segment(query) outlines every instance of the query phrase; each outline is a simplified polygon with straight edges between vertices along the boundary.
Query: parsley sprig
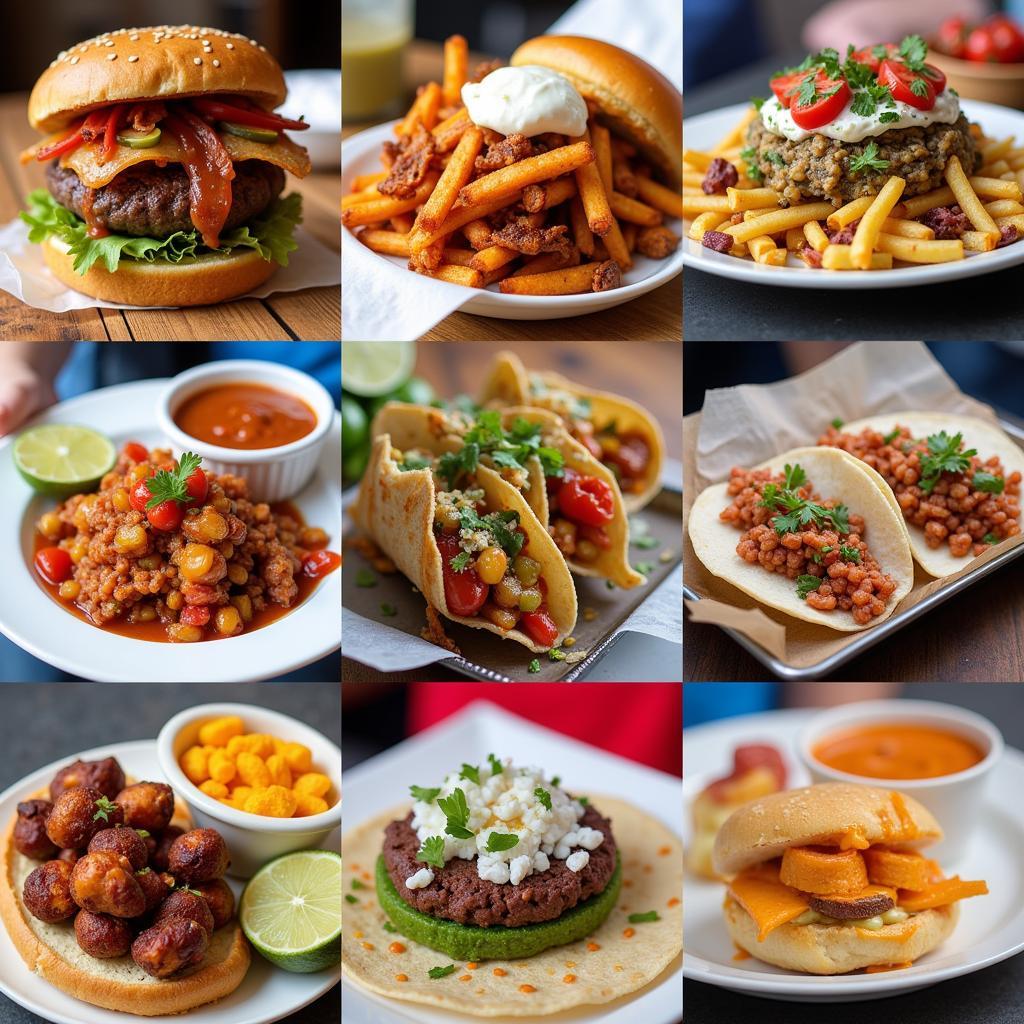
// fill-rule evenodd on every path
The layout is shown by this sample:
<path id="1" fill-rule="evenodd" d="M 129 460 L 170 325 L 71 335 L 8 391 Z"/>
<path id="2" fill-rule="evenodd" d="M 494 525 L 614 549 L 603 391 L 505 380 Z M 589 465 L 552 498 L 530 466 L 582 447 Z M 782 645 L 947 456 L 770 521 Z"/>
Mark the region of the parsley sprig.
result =
<path id="1" fill-rule="evenodd" d="M 469 811 L 465 793 L 461 788 L 456 788 L 450 797 L 437 799 L 438 805 L 447 818 L 445 832 L 454 838 L 463 839 L 473 838 L 474 834 L 468 827 Z"/>
<path id="2" fill-rule="evenodd" d="M 423 842 L 415 857 L 416 861 L 422 862 L 434 867 L 443 868 L 445 864 L 444 855 L 444 839 L 440 836 L 429 836 Z"/>
<path id="3" fill-rule="evenodd" d="M 943 472 L 957 473 L 966 471 L 970 465 L 970 457 L 977 454 L 976 449 L 959 450 L 963 447 L 963 437 L 961 432 L 950 437 L 944 430 L 937 434 L 929 435 L 927 439 L 928 453 L 920 456 L 921 474 L 920 486 L 925 493 L 930 494 L 941 477 Z"/>
<path id="4" fill-rule="evenodd" d="M 463 508 L 459 510 L 461 528 L 471 530 L 486 530 L 509 557 L 517 556 L 525 541 L 525 534 L 515 529 L 519 522 L 519 513 L 513 510 L 500 510 L 481 516 L 472 508 Z M 452 567 L 459 571 L 468 565 L 468 559 L 460 566 L 455 565 L 469 552 L 464 552 L 452 559 Z"/>
<path id="5" fill-rule="evenodd" d="M 181 457 L 176 468 L 172 471 L 161 469 L 145 481 L 151 496 L 145 507 L 149 509 L 169 500 L 184 504 L 191 499 L 186 485 L 189 477 L 200 465 L 203 459 L 196 453 L 186 452 Z"/>
<path id="6" fill-rule="evenodd" d="M 805 526 L 812 525 L 822 528 L 827 524 L 831 525 L 841 534 L 849 534 L 848 509 L 844 504 L 829 508 L 802 497 L 797 491 L 806 484 L 806 472 L 798 465 L 793 466 L 786 464 L 784 471 L 784 485 L 780 488 L 777 484 L 769 483 L 763 489 L 760 505 L 780 513 L 772 518 L 772 525 L 778 534 L 796 532 Z"/>

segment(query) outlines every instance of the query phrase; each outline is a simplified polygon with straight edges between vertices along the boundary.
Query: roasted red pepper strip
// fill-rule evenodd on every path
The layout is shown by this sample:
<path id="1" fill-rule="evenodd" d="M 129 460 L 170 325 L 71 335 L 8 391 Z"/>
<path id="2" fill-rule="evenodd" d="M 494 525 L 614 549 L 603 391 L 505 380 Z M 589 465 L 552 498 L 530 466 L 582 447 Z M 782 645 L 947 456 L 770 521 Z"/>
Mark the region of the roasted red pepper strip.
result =
<path id="1" fill-rule="evenodd" d="M 310 127 L 307 122 L 283 118 L 276 114 L 259 110 L 251 110 L 243 107 L 204 97 L 195 97 L 191 101 L 192 106 L 202 115 L 219 120 L 228 121 L 240 124 L 274 130 L 305 130 Z"/>
<path id="2" fill-rule="evenodd" d="M 62 139 L 38 150 L 35 155 L 36 160 L 44 162 L 71 152 L 78 148 L 84 141 L 82 133 L 83 122 Z"/>
<path id="3" fill-rule="evenodd" d="M 99 161 L 101 165 L 113 156 L 117 146 L 117 133 L 123 118 L 125 104 L 114 105 L 107 118 L 104 131 L 104 141 Z"/>
<path id="4" fill-rule="evenodd" d="M 219 246 L 219 236 L 230 211 L 232 200 L 231 182 L 235 175 L 233 163 L 216 133 L 200 118 L 180 105 L 174 114 L 169 114 L 164 123 L 168 130 L 176 137 L 183 152 L 183 162 L 190 181 L 190 215 L 193 223 L 202 236 L 205 245 L 212 249 Z"/>

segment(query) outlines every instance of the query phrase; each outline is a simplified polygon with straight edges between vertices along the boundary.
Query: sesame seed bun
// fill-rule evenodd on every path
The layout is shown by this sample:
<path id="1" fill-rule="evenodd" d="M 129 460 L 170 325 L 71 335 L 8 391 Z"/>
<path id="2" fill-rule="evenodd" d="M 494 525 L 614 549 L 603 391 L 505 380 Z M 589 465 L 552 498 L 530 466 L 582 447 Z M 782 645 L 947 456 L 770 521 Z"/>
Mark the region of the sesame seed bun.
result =
<path id="1" fill-rule="evenodd" d="M 583 97 L 597 104 L 608 127 L 635 144 L 660 172 L 669 187 L 681 187 L 682 97 L 669 80 L 642 59 L 616 46 L 596 39 L 576 36 L 540 36 L 526 42 L 515 51 L 510 61 L 513 66 L 540 65 L 553 69 L 568 78 Z"/>
<path id="2" fill-rule="evenodd" d="M 772 794 L 749 803 L 739 809 L 725 822 L 716 839 L 713 854 L 714 870 L 721 875 L 731 876 L 750 866 L 780 857 L 786 848 L 814 845 L 837 845 L 837 838 L 855 833 L 869 844 L 887 843 L 906 848 L 921 848 L 942 838 L 942 829 L 929 811 L 915 799 L 891 790 L 845 783 L 828 783 Z"/>
<path id="3" fill-rule="evenodd" d="M 177 98 L 212 93 L 244 95 L 268 111 L 284 102 L 286 89 L 281 67 L 264 47 L 244 36 L 216 29 L 185 25 L 122 29 L 81 42 L 58 55 L 38 80 L 29 99 L 28 118 L 33 127 L 44 132 L 60 131 L 81 115 L 110 103 Z"/>

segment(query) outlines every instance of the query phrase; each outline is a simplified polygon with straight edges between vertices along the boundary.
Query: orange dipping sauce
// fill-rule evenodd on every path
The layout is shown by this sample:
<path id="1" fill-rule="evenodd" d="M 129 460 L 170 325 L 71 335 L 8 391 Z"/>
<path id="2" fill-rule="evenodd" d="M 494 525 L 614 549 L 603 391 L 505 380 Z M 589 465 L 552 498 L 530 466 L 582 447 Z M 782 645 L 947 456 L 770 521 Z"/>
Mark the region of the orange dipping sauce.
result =
<path id="1" fill-rule="evenodd" d="M 191 396 L 182 403 L 174 414 L 174 421 L 179 428 L 191 436 L 207 443 L 231 449 L 258 450 L 278 447 L 292 443 L 312 433 L 317 424 L 316 412 L 299 397 L 263 384 L 243 382 L 233 382 L 213 386 Z"/>
<path id="2" fill-rule="evenodd" d="M 893 723 L 861 726 L 836 732 L 819 741 L 813 748 L 813 756 L 827 767 L 850 774 L 879 779 L 902 780 L 931 779 L 964 771 L 981 762 L 986 755 L 976 744 L 955 732 L 924 725 Z"/>

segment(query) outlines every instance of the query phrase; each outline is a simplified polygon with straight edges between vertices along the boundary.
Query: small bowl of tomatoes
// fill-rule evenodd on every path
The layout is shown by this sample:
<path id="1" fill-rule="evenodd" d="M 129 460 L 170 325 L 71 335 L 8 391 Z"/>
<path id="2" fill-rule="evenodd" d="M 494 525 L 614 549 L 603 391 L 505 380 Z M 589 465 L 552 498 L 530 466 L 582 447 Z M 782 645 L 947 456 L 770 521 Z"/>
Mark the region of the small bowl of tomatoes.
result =
<path id="1" fill-rule="evenodd" d="M 982 23 L 973 24 L 960 17 L 948 18 L 930 41 L 929 60 L 945 73 L 951 86 L 963 97 L 1016 108 L 1024 108 L 1024 25 L 1004 14 L 995 14 Z"/>

